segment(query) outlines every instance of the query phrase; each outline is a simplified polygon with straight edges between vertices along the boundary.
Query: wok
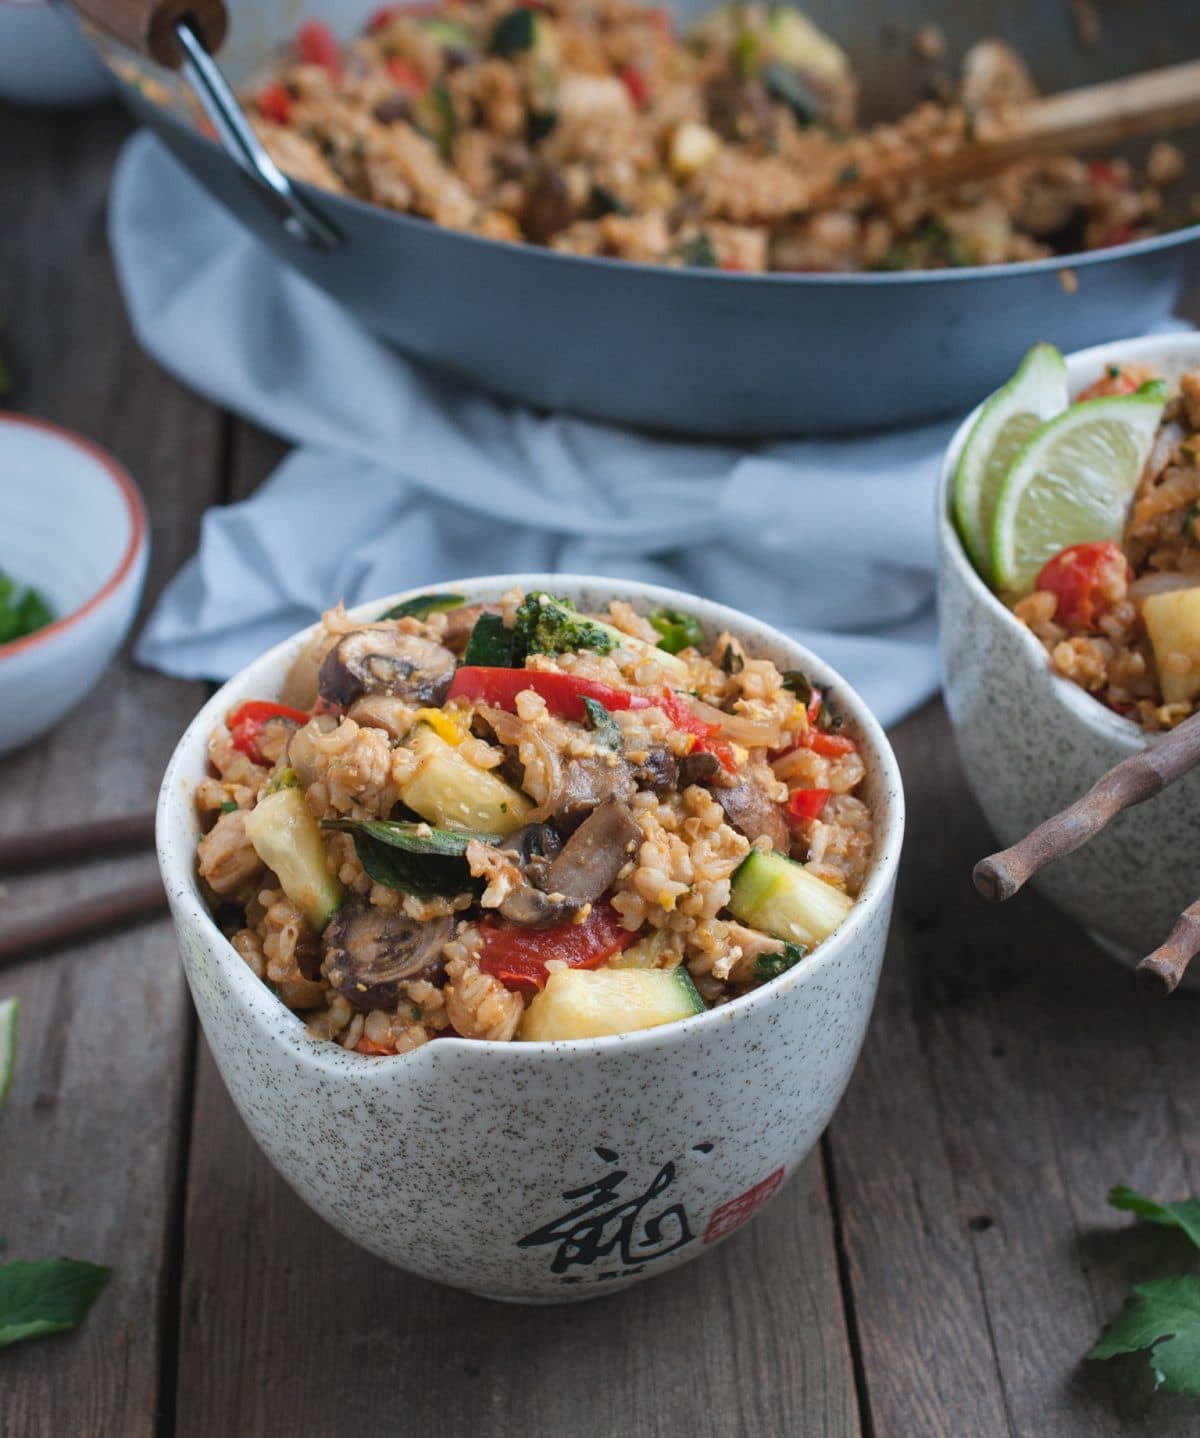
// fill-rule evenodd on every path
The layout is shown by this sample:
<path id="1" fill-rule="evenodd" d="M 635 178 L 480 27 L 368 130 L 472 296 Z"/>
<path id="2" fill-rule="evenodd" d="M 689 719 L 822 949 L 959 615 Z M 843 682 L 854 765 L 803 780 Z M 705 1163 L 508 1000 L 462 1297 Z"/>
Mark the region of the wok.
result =
<path id="1" fill-rule="evenodd" d="M 1098 252 L 1034 262 L 931 272 L 854 274 L 726 274 L 575 256 L 483 239 L 275 177 L 280 198 L 195 128 L 184 106 L 162 101 L 161 86 L 179 96 L 181 79 L 112 36 L 165 55 L 173 44 L 170 21 L 188 13 L 234 87 L 253 75 L 304 17 L 327 20 L 342 35 L 355 31 L 379 0 L 229 0 L 229 33 L 221 44 L 222 0 L 71 0 L 95 22 L 83 26 L 114 72 L 124 100 L 210 192 L 280 256 L 338 299 L 366 325 L 403 351 L 445 372 L 536 407 L 689 435 L 757 439 L 880 428 L 965 409 L 1012 371 L 1026 347 L 1043 337 L 1068 350 L 1152 328 L 1170 315 L 1197 266 L 1200 224 Z M 1174 0 L 1098 0 L 1099 39 L 1082 46 L 1069 0 L 981 0 L 970 8 L 950 0 L 809 0 L 804 9 L 848 49 L 861 82 L 866 118 L 898 114 L 916 98 L 928 69 L 914 57 L 910 40 L 918 24 L 933 20 L 944 30 L 954 66 L 969 43 L 988 33 L 1003 35 L 1025 56 L 1044 91 L 1064 89 L 1200 54 L 1200 7 Z M 1200 191 L 1200 169 L 1194 153 L 1176 195 Z M 674 8 L 685 21 L 711 7 L 705 0 L 687 0 Z M 289 195 L 299 195 L 300 217 L 289 211 Z"/>

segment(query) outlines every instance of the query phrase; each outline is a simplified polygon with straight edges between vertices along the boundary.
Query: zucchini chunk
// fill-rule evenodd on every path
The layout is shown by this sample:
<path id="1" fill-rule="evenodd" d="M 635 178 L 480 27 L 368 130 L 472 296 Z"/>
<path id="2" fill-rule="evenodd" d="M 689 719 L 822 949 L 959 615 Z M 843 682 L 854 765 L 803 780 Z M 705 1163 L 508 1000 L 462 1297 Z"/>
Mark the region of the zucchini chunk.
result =
<path id="1" fill-rule="evenodd" d="M 728 908 L 739 921 L 782 940 L 811 948 L 829 936 L 849 914 L 854 902 L 843 892 L 812 874 L 803 866 L 776 852 L 768 854 L 753 850 L 734 874 Z"/>
<path id="2" fill-rule="evenodd" d="M 403 802 L 423 818 L 440 827 L 457 828 L 504 837 L 523 826 L 526 814 L 533 808 L 532 801 L 493 773 L 473 764 L 428 725 L 423 723 L 416 726 L 406 744 L 422 760 L 414 774 L 399 791 Z"/>
<path id="3" fill-rule="evenodd" d="M 518 1035 L 521 1040 L 542 1042 L 612 1035 L 664 1025 L 703 1012 L 704 1004 L 685 968 L 670 970 L 616 969 L 563 969 L 550 974 L 544 989 L 533 999 L 525 1013 Z"/>
<path id="4" fill-rule="evenodd" d="M 314 929 L 320 933 L 343 901 L 344 891 L 339 879 L 327 871 L 325 846 L 320 829 L 304 803 L 302 792 L 297 787 L 284 787 L 264 796 L 245 818 L 245 833 L 261 861 L 275 873 L 287 897 L 299 906 Z"/>

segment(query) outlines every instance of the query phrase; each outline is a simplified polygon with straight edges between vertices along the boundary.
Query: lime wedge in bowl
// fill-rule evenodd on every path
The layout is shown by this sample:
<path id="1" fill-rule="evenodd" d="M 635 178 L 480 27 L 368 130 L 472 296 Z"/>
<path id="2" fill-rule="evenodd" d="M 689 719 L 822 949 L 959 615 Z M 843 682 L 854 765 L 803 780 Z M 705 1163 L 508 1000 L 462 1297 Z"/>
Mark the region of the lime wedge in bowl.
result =
<path id="1" fill-rule="evenodd" d="M 19 1010 L 19 1000 L 15 997 L 0 1001 L 0 1106 L 2 1106 L 11 1084 L 16 1055 L 17 1029 Z"/>
<path id="2" fill-rule="evenodd" d="M 1039 343 L 1029 350 L 1013 377 L 984 403 L 962 449 L 955 474 L 953 496 L 956 523 L 962 539 L 976 567 L 985 580 L 991 581 L 991 532 L 997 498 L 1012 461 L 1042 423 L 1065 410 L 1068 403 L 1066 367 L 1061 353 L 1051 344 Z"/>
<path id="3" fill-rule="evenodd" d="M 1043 565 L 1069 545 L 1120 538 L 1128 507 L 1154 440 L 1168 393 L 1165 381 L 1153 380 L 1130 395 L 1099 398 L 1078 403 L 1039 428 L 1012 461 L 997 499 L 992 531 L 992 571 L 996 587 L 1011 597 L 1030 592 Z"/>

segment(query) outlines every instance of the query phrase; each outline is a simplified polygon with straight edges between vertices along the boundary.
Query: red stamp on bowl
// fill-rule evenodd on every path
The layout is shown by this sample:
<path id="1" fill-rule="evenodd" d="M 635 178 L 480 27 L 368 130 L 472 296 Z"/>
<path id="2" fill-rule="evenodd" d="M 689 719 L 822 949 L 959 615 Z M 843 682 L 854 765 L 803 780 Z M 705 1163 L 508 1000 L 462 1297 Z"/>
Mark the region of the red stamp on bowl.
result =
<path id="1" fill-rule="evenodd" d="M 713 1212 L 703 1233 L 703 1243 L 708 1244 L 720 1240 L 749 1220 L 778 1190 L 784 1181 L 784 1168 L 782 1166 L 736 1197 L 727 1201 Z"/>

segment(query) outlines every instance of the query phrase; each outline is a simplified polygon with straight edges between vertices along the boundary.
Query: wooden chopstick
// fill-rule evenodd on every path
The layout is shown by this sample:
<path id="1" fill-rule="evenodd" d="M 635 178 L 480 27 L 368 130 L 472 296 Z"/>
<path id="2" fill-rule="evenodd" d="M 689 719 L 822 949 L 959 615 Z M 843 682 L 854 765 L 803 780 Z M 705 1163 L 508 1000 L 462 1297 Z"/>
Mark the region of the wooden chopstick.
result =
<path id="1" fill-rule="evenodd" d="M 877 198 L 880 193 L 919 180 L 930 189 L 983 175 L 1019 160 L 1043 154 L 1109 146 L 1140 135 L 1157 134 L 1200 124 L 1200 61 L 1190 61 L 981 113 L 958 137 L 949 132 L 928 142 L 876 149 L 870 133 L 842 148 L 822 174 L 815 175 L 803 208 L 814 209 L 833 203 L 841 207 Z M 848 170 L 857 177 L 851 184 L 844 183 Z M 893 128 L 883 125 L 875 134 Z"/>
<path id="2" fill-rule="evenodd" d="M 155 880 L 71 904 L 55 911 L 12 922 L 0 930 L 0 967 L 18 963 L 77 941 L 82 941 L 156 917 L 167 909 L 167 898 L 160 881 Z"/>
<path id="3" fill-rule="evenodd" d="M 1048 864 L 1077 850 L 1102 830 L 1119 813 L 1152 797 L 1200 762 L 1200 712 L 1140 752 L 1124 760 L 1103 776 L 1087 793 L 1063 811 L 1046 820 L 1016 844 L 979 861 L 972 874 L 977 891 L 987 899 L 1001 902 L 1015 895 L 1031 877 Z"/>
<path id="4" fill-rule="evenodd" d="M 79 862 L 152 846 L 154 839 L 155 815 L 151 812 L 105 819 L 32 834 L 0 835 L 0 873 L 26 872 L 53 865 Z"/>
<path id="5" fill-rule="evenodd" d="M 1200 900 L 1188 907 L 1179 917 L 1167 940 L 1138 963 L 1136 971 L 1139 976 L 1164 995 L 1172 992 L 1181 981 L 1191 960 L 1200 950 Z"/>

